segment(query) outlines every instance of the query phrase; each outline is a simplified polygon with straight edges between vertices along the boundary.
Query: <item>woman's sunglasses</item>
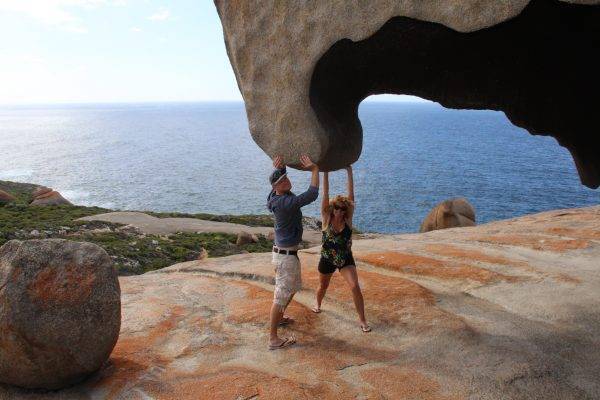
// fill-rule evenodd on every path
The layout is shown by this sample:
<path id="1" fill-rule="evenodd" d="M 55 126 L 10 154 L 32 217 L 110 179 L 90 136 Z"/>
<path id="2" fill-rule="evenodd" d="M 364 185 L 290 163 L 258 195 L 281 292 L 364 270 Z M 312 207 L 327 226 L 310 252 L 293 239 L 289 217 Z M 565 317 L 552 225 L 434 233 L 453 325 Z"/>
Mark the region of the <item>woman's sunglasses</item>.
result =
<path id="1" fill-rule="evenodd" d="M 334 207 L 332 207 L 336 210 L 339 210 L 346 211 L 346 207 L 334 205 Z"/>

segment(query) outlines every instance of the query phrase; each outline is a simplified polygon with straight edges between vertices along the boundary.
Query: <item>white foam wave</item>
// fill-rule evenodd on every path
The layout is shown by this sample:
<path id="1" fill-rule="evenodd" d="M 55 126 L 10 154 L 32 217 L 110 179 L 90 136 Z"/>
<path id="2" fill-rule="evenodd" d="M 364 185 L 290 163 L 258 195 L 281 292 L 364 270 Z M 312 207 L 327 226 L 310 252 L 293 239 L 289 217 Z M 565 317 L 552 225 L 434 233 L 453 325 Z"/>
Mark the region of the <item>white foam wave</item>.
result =
<path id="1" fill-rule="evenodd" d="M 0 170 L 0 180 L 17 181 L 21 181 L 26 180 L 32 176 L 34 171 L 31 169 L 12 169 L 8 170 Z"/>

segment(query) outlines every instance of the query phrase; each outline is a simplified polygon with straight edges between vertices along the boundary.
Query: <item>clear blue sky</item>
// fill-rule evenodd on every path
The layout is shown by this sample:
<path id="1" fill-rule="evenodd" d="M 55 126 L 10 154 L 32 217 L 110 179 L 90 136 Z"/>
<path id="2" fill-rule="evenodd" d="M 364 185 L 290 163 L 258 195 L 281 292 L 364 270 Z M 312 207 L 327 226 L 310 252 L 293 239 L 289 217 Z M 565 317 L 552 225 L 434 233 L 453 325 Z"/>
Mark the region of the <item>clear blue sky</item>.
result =
<path id="1" fill-rule="evenodd" d="M 166 1 L 144 0 L 0 0 L 0 104 L 80 102 L 190 101 L 242 100 L 225 50 L 220 22 L 212 0 L 188 0 Z M 382 96 L 387 100 L 410 100 L 403 96 Z"/>

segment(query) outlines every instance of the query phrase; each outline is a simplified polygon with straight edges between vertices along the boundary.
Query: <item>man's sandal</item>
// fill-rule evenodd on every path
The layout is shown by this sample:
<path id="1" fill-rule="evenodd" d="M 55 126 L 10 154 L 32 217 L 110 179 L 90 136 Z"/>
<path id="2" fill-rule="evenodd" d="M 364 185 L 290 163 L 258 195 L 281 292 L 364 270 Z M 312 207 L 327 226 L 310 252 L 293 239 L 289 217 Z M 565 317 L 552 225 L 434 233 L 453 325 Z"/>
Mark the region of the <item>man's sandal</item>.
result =
<path id="1" fill-rule="evenodd" d="M 372 329 L 371 328 L 368 324 L 366 325 L 362 325 L 361 323 L 361 330 L 365 333 L 371 332 Z"/>
<path id="2" fill-rule="evenodd" d="M 268 348 L 270 349 L 268 350 L 275 350 L 284 348 L 292 345 L 297 342 L 296 341 L 295 337 L 291 336 L 293 337 L 287 338 L 286 338 L 278 345 L 273 345 L 269 344 Z"/>
<path id="3" fill-rule="evenodd" d="M 283 316 L 279 323 L 279 326 L 284 326 L 294 322 L 295 320 L 292 318 L 288 316 Z"/>

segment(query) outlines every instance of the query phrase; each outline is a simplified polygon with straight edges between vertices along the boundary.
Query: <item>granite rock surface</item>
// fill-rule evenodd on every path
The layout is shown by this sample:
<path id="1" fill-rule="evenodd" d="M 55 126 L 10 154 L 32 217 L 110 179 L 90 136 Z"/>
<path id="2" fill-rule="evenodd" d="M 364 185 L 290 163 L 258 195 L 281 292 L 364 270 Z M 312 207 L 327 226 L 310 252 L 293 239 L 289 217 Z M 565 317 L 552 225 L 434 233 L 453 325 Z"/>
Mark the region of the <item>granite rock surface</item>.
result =
<path id="1" fill-rule="evenodd" d="M 120 277 L 124 315 L 119 340 L 106 365 L 96 374 L 78 386 L 45 394 L 0 385 L 0 398 L 5 399 L 284 399 L 294 398 L 317 399 L 472 399 L 595 399 L 600 397 L 600 300 L 597 294 L 600 280 L 600 206 L 578 209 L 558 210 L 472 227 L 446 229 L 421 234 L 373 235 L 368 239 L 356 239 L 353 246 L 372 333 L 361 333 L 350 293 L 339 273 L 334 275 L 320 314 L 311 313 L 318 281 L 318 247 L 299 252 L 303 267 L 303 286 L 288 310 L 297 321 L 282 330 L 284 335 L 295 333 L 299 343 L 285 350 L 267 351 L 267 317 L 273 294 L 273 269 L 269 254 L 247 254 L 183 263 L 140 276 Z"/>

